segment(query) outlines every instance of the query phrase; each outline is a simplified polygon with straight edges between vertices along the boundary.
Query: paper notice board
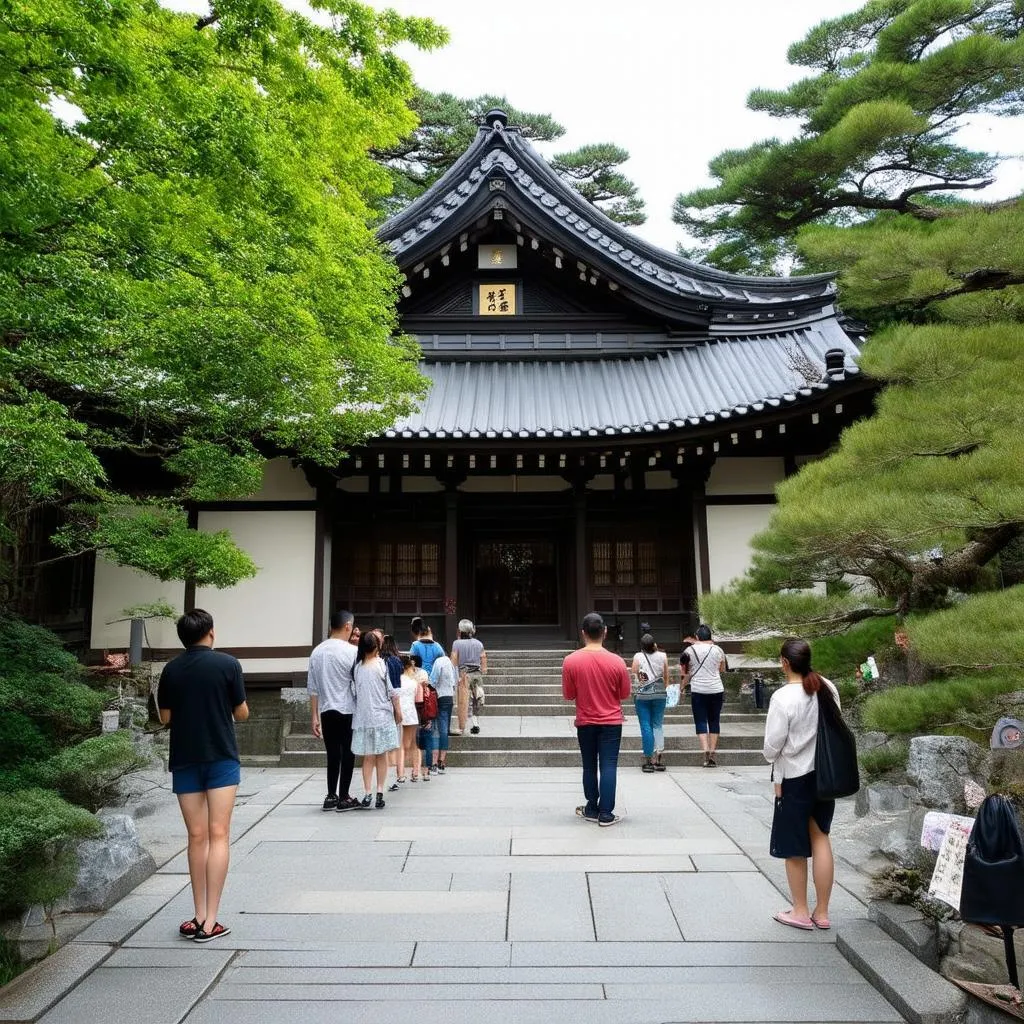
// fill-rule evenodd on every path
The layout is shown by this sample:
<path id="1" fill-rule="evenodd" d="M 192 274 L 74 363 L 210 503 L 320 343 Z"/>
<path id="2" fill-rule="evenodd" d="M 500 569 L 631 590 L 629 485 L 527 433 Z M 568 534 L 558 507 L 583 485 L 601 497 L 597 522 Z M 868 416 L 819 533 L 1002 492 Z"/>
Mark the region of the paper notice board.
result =
<path id="1" fill-rule="evenodd" d="M 929 895 L 946 903 L 959 911 L 964 866 L 968 841 L 971 830 L 970 824 L 955 820 L 950 822 L 943 840 L 929 887 Z"/>

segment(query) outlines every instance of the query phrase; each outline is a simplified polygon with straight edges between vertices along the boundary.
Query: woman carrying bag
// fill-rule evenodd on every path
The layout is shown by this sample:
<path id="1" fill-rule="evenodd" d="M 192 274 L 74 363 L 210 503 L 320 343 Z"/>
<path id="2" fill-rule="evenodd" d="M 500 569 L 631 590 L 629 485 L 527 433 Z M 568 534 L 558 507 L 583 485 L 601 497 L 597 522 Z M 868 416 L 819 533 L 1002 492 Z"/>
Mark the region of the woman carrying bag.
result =
<path id="1" fill-rule="evenodd" d="M 834 860 L 829 836 L 836 801 L 820 797 L 816 765 L 819 729 L 819 702 L 833 700 L 837 719 L 840 697 L 834 685 L 811 668 L 811 647 L 802 639 L 788 639 L 781 647 L 780 662 L 786 681 L 771 697 L 765 731 L 763 755 L 771 764 L 776 797 L 770 844 L 770 855 L 784 860 L 792 898 L 792 908 L 776 914 L 774 919 L 784 925 L 806 931 L 830 929 L 829 903 L 834 881 Z M 808 857 L 811 861 L 816 904 L 810 911 L 807 897 Z"/>
<path id="2" fill-rule="evenodd" d="M 635 709 L 640 728 L 643 750 L 642 772 L 647 773 L 666 770 L 663 760 L 664 738 L 663 724 L 666 706 L 666 690 L 668 682 L 668 656 L 659 650 L 652 635 L 646 632 L 640 639 L 641 650 L 633 657 L 632 671 L 635 682 L 633 693 Z"/>

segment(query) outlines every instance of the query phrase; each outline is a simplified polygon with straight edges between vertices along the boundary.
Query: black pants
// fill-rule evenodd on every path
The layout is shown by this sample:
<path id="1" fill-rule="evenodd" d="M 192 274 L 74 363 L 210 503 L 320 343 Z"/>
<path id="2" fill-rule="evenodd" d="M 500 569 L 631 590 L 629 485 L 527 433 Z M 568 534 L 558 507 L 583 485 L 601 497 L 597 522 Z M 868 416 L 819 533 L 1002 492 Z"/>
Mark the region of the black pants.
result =
<path id="1" fill-rule="evenodd" d="M 333 710 L 320 713 L 322 735 L 327 757 L 327 783 L 328 793 L 344 799 L 348 797 L 354 769 L 355 758 L 352 752 L 352 714 L 346 714 Z"/>

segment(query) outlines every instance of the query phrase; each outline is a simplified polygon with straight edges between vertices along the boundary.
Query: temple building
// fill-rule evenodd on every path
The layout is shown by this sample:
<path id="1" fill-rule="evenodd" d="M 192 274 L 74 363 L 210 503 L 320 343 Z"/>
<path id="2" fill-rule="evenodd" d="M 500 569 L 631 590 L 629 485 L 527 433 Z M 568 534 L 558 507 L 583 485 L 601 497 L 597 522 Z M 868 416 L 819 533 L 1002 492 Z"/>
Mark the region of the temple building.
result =
<path id="1" fill-rule="evenodd" d="M 696 624 L 698 595 L 740 576 L 749 564 L 751 538 L 768 524 L 777 483 L 834 444 L 843 428 L 870 411 L 874 388 L 856 369 L 861 336 L 844 329 L 832 274 L 789 278 L 742 277 L 702 266 L 647 244 L 577 195 L 497 109 L 488 114 L 473 143 L 444 176 L 379 231 L 405 276 L 399 310 L 403 330 L 418 339 L 430 390 L 418 411 L 351 455 L 332 473 L 314 473 L 280 460 L 268 464 L 262 491 L 246 501 L 197 506 L 194 516 L 198 529 L 229 529 L 262 569 L 257 577 L 226 591 L 190 591 L 100 561 L 95 570 L 91 639 L 93 649 L 125 648 L 125 626 L 111 623 L 127 604 L 163 597 L 177 606 L 199 604 L 215 614 L 219 644 L 239 655 L 252 679 L 299 682 L 310 646 L 322 638 L 330 609 L 347 606 L 363 624 L 381 625 L 405 641 L 410 617 L 421 614 L 450 643 L 458 617 L 472 617 L 491 647 L 535 646 L 574 638 L 581 615 L 596 608 L 631 645 L 645 622 L 670 649 Z M 172 626 L 160 624 L 150 641 L 157 651 L 176 648 Z"/>

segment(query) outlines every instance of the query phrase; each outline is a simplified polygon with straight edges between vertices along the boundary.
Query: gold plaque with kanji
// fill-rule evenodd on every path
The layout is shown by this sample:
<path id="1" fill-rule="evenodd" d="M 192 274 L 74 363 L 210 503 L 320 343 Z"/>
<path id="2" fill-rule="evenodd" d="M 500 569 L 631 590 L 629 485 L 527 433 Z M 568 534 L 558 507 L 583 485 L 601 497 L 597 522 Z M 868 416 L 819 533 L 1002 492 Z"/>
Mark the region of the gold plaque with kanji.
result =
<path id="1" fill-rule="evenodd" d="M 485 316 L 511 316 L 516 315 L 516 284 L 489 283 L 479 285 L 479 314 Z"/>

